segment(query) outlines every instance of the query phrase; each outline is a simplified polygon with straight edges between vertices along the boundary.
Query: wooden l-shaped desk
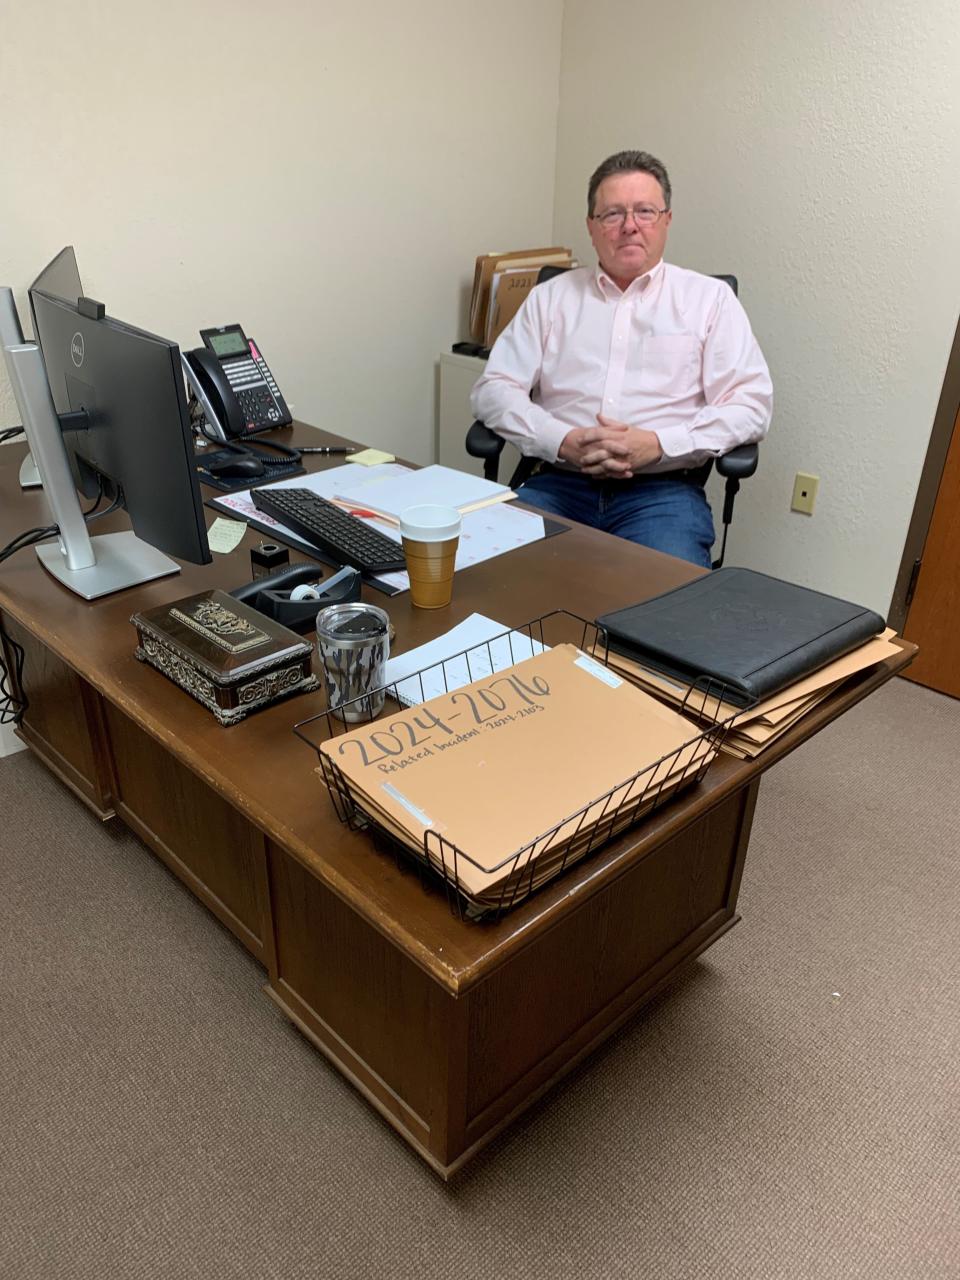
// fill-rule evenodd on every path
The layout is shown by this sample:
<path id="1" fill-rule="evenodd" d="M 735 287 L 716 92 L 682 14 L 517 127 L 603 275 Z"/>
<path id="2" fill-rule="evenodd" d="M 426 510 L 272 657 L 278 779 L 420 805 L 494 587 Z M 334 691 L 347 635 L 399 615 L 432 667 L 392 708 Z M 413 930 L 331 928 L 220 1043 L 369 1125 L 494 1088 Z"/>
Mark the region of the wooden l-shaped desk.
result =
<path id="1" fill-rule="evenodd" d="M 0 609 L 5 630 L 25 651 L 23 685 L 30 702 L 20 734 L 40 759 L 101 819 L 124 821 L 266 968 L 268 993 L 303 1032 L 438 1172 L 446 1178 L 623 1022 L 682 966 L 706 949 L 737 921 L 737 899 L 761 772 L 906 666 L 915 650 L 905 643 L 900 656 L 853 679 L 754 763 L 719 756 L 702 782 L 494 923 L 467 923 L 452 913 L 445 894 L 341 824 L 314 770 L 317 758 L 292 732 L 293 723 L 323 709 L 321 693 L 303 695 L 227 728 L 159 673 L 135 660 L 131 614 L 215 585 L 230 590 L 251 578 L 249 550 L 260 537 L 249 532 L 238 550 L 205 567 L 184 565 L 183 573 L 88 604 L 47 576 L 30 549 L 0 566 Z M 677 586 L 700 571 L 679 561 L 575 524 L 569 531 L 459 573 L 451 607 L 433 612 L 413 610 L 408 597 L 367 596 L 387 608 L 397 629 L 397 651 L 425 642 L 476 610 L 512 626 L 564 607 L 588 618 Z M 39 493 L 18 490 L 22 448 L 0 449 L 0 544 L 47 520 Z M 297 425 L 277 435 L 286 442 L 317 441 L 316 432 Z M 533 763 L 521 786 L 549 787 Z M 107 529 L 126 526 L 120 515 L 104 522 Z"/>

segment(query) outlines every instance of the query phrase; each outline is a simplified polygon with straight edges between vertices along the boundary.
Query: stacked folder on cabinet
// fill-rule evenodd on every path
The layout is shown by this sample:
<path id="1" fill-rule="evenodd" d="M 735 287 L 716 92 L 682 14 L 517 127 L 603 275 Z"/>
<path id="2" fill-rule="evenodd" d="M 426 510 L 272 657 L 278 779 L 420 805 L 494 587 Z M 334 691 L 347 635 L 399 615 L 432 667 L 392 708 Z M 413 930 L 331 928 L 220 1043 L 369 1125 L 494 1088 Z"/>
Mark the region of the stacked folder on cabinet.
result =
<path id="1" fill-rule="evenodd" d="M 596 619 L 608 634 L 610 666 L 642 688 L 705 721 L 731 723 L 721 748 L 744 759 L 757 756 L 850 676 L 899 652 L 880 615 L 858 605 L 748 569 L 722 569 L 640 604 Z"/>
<path id="2" fill-rule="evenodd" d="M 570 250 L 562 245 L 535 249 L 519 250 L 508 253 L 494 252 L 477 256 L 470 310 L 470 336 L 473 341 L 489 348 L 516 313 L 528 293 L 536 284 L 540 269 L 544 266 L 570 267 L 575 263 Z"/>
<path id="3" fill-rule="evenodd" d="M 481 680 L 325 741 L 320 748 L 322 773 L 339 807 L 352 807 L 441 874 L 476 912 L 511 906 L 610 837 L 621 832 L 678 789 L 697 780 L 716 753 L 717 733 L 697 731 L 690 722 L 571 644 L 562 643 Z"/>

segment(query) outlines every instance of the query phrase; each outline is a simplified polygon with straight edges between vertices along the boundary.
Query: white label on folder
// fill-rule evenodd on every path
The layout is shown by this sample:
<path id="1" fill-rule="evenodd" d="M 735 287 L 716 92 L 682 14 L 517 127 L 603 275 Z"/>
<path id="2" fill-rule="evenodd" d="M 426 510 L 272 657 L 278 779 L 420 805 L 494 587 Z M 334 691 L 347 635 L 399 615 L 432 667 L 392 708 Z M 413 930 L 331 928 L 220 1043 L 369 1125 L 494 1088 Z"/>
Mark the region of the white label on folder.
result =
<path id="1" fill-rule="evenodd" d="M 575 660 L 575 665 L 600 680 L 611 688 L 617 688 L 622 684 L 622 680 L 596 661 L 583 654 Z"/>
<path id="2" fill-rule="evenodd" d="M 432 820 L 390 783 L 383 783 L 382 788 L 388 795 L 400 804 L 420 823 L 427 828 L 432 826 Z"/>

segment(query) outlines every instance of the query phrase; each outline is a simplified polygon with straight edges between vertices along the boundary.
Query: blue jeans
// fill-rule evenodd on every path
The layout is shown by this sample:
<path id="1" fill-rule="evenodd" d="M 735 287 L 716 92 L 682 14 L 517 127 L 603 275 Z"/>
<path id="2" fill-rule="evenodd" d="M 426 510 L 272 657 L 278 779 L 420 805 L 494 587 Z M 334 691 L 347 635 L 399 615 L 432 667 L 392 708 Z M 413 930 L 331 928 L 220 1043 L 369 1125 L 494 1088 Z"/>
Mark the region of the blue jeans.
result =
<path id="1" fill-rule="evenodd" d="M 544 511 L 574 520 L 707 568 L 711 566 L 710 550 L 715 538 L 712 515 L 702 487 L 670 473 L 635 477 L 627 481 L 599 480 L 578 474 L 549 469 L 535 474 L 516 491 L 519 499 Z"/>

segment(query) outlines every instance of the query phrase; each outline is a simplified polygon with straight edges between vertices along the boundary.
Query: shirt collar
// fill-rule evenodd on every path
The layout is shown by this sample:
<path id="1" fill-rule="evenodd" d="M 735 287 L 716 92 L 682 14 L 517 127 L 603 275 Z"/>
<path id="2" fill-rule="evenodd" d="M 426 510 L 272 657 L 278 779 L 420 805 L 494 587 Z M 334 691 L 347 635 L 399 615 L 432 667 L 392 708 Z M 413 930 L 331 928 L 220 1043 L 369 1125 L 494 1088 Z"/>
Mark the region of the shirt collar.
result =
<path id="1" fill-rule="evenodd" d="M 650 271 L 632 281 L 626 290 L 621 291 L 619 287 L 599 264 L 596 269 L 595 276 L 598 287 L 605 297 L 620 297 L 630 293 L 644 293 L 651 283 L 656 283 L 663 274 L 665 263 L 662 258 Z"/>

